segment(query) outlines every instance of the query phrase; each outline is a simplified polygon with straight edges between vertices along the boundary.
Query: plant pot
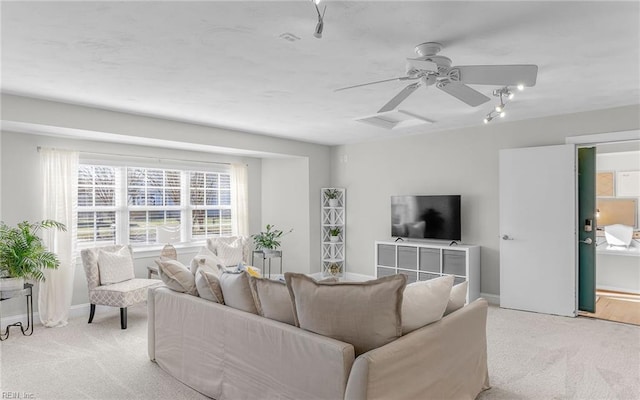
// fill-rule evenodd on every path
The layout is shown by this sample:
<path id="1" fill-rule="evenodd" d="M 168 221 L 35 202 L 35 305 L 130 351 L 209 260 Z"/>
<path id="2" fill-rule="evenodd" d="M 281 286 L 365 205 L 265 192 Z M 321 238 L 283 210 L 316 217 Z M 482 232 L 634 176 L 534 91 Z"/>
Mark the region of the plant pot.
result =
<path id="1" fill-rule="evenodd" d="M 25 282 L 24 278 L 20 277 L 16 278 L 12 277 L 6 277 L 4 278 L 0 278 L 0 291 L 7 291 L 20 290 L 24 288 L 24 284 Z"/>
<path id="2" fill-rule="evenodd" d="M 280 255 L 280 251 L 276 249 L 262 249 L 262 251 L 266 259 L 267 258 L 277 257 Z"/>
<path id="3" fill-rule="evenodd" d="M 329 206 L 332 207 L 338 207 L 339 205 L 338 199 L 329 199 Z"/>
<path id="4" fill-rule="evenodd" d="M 338 242 L 339 240 L 339 236 L 330 236 L 330 238 L 329 238 L 331 242 Z"/>

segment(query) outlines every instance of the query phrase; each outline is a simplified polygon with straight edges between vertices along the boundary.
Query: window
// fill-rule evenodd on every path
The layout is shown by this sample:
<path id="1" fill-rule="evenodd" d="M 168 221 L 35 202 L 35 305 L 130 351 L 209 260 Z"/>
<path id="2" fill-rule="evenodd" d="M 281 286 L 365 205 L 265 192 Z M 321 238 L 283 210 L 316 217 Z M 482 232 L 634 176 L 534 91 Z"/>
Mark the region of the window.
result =
<path id="1" fill-rule="evenodd" d="M 127 198 L 129 226 L 129 243 L 154 243 L 156 239 L 156 227 L 160 225 L 181 225 L 181 172 L 174 170 L 148 169 L 142 168 L 127 168 Z"/>
<path id="2" fill-rule="evenodd" d="M 111 243 L 115 240 L 116 224 L 116 172 L 113 167 L 101 166 L 80 165 L 78 176 L 78 205 L 77 232 L 78 242 L 94 244 L 102 242 Z"/>
<path id="3" fill-rule="evenodd" d="M 90 247 L 98 245 L 119 244 L 143 245 L 156 243 L 156 228 L 161 225 L 180 226 L 182 241 L 189 242 L 203 240 L 211 236 L 232 235 L 231 186 L 230 172 L 219 172 L 190 170 L 81 164 L 79 168 L 78 181 L 78 242 L 81 247 Z"/>
<path id="4" fill-rule="evenodd" d="M 205 237 L 213 235 L 230 235 L 232 223 L 231 220 L 231 186 L 229 174 L 195 172 L 190 172 L 190 204 L 192 207 L 191 217 L 192 221 L 191 237 Z"/>

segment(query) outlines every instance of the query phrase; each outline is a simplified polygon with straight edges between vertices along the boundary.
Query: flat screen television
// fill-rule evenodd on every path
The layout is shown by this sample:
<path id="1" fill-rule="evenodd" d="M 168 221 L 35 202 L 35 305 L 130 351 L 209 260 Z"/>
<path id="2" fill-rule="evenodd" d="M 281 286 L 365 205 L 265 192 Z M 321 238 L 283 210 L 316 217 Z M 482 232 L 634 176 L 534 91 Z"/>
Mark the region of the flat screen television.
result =
<path id="1" fill-rule="evenodd" d="M 461 195 L 404 195 L 391 197 L 391 207 L 392 237 L 424 239 L 461 240 Z"/>

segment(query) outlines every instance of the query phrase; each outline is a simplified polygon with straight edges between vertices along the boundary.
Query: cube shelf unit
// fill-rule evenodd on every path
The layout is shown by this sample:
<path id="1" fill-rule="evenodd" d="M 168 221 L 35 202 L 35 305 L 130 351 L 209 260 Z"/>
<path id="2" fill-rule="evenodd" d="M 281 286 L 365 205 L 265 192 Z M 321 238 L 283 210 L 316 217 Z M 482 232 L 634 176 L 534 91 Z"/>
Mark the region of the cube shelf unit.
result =
<path id="1" fill-rule="evenodd" d="M 322 243 L 321 256 L 322 276 L 328 276 L 343 277 L 346 271 L 345 256 L 345 205 L 345 188 L 321 188 L 321 237 Z M 338 241 L 330 241 L 330 230 L 333 228 L 338 228 L 342 231 L 338 237 Z M 337 197 L 333 202 L 327 195 L 328 191 L 335 191 Z"/>
<path id="2" fill-rule="evenodd" d="M 381 277 L 401 273 L 407 276 L 407 283 L 432 279 L 446 275 L 454 275 L 454 285 L 468 280 L 467 302 L 472 301 L 480 297 L 480 247 L 473 245 L 453 245 L 403 241 L 399 242 L 375 241 L 376 276 Z"/>

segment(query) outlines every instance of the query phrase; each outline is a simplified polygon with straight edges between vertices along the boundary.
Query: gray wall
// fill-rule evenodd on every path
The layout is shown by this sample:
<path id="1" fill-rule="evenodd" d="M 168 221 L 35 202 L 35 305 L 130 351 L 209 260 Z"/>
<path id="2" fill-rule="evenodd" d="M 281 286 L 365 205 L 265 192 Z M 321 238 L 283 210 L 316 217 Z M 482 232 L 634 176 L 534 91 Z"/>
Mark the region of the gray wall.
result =
<path id="1" fill-rule="evenodd" d="M 335 147 L 332 152 L 332 185 L 346 188 L 347 200 L 346 255 L 348 272 L 374 275 L 374 240 L 390 240 L 390 196 L 402 194 L 462 194 L 462 242 L 481 246 L 481 292 L 489 294 L 499 295 L 499 258 L 498 155 L 499 149 L 561 144 L 570 136 L 640 129 L 640 107 L 634 106 L 513 122 L 501 121 L 480 127 L 430 133 Z"/>
<path id="2" fill-rule="evenodd" d="M 260 230 L 264 230 L 267 223 L 274 225 L 284 232 L 293 229 L 292 233 L 284 235 L 281 239 L 284 266 L 286 271 L 295 271 L 305 273 L 315 272 L 319 271 L 319 258 L 313 259 L 314 269 L 312 270 L 310 255 L 310 192 L 306 177 L 309 173 L 308 158 L 289 158 L 287 159 L 264 159 L 262 165 L 262 172 L 263 182 L 270 182 L 262 187 L 262 219 L 265 223 Z M 271 272 L 275 272 L 279 265 L 279 261 L 273 260 Z M 283 214 L 282 210 L 287 210 Z"/>

